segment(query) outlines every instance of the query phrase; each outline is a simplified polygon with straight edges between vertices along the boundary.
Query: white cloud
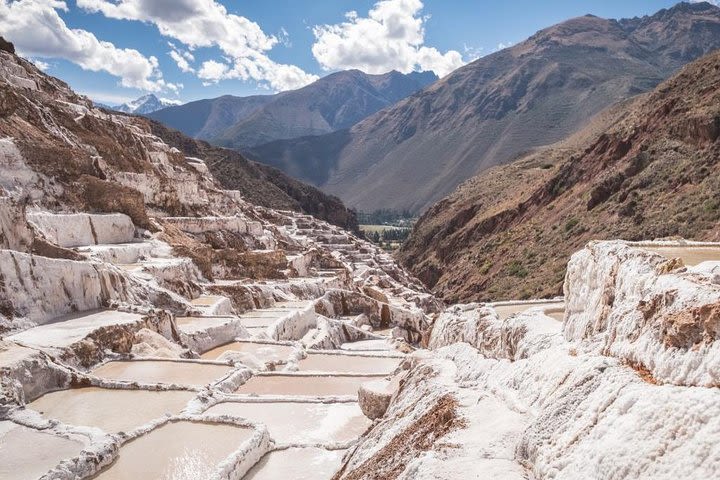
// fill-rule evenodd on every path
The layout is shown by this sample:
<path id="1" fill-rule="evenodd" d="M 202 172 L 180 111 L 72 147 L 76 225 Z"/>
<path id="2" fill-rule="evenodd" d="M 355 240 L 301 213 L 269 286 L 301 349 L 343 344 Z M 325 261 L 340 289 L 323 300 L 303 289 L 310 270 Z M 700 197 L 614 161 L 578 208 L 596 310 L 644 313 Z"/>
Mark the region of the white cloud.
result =
<path id="1" fill-rule="evenodd" d="M 382 0 L 377 2 L 369 12 L 367 17 L 361 17 L 354 11 L 346 12 L 346 21 L 338 24 L 314 26 L 313 30 L 316 40 L 312 47 L 313 54 L 323 68 L 327 70 L 356 68 L 369 73 L 383 73 L 393 69 L 405 73 L 415 70 L 432 70 L 441 77 L 465 63 L 460 53 L 452 50 L 442 53 L 433 47 L 424 46 L 425 24 L 429 17 L 421 15 L 423 5 L 421 0 Z"/>
<path id="2" fill-rule="evenodd" d="M 229 13 L 225 7 L 213 0 L 77 0 L 78 6 L 88 11 L 101 13 L 109 18 L 140 21 L 154 24 L 162 35 L 174 39 L 192 49 L 203 47 L 218 47 L 230 60 L 228 65 L 214 60 L 205 61 L 197 71 L 199 77 L 209 83 L 230 78 L 249 79 L 266 83 L 275 90 L 284 90 L 302 87 L 318 78 L 295 66 L 276 63 L 267 56 L 267 52 L 280 42 L 277 37 L 265 34 L 258 24 L 244 17 Z M 180 62 L 173 56 L 181 70 Z"/>
<path id="3" fill-rule="evenodd" d="M 87 70 L 94 71 L 104 71 L 120 78 L 120 84 L 125 87 L 136 88 L 147 91 L 178 90 L 179 86 L 163 80 L 156 57 L 146 57 L 136 50 L 116 48 L 112 43 L 99 40 L 93 33 L 80 29 L 69 29 L 57 11 L 67 11 L 66 2 L 57 0 L 20 0 L 16 1 L 0 0 L 0 30 L 5 37 L 14 43 L 20 53 L 27 55 L 35 55 L 45 58 L 61 58 L 74 63 Z"/>
<path id="4" fill-rule="evenodd" d="M 495 52 L 509 48 L 514 45 L 514 42 L 499 42 L 494 50 Z"/>
<path id="5" fill-rule="evenodd" d="M 37 59 L 30 58 L 29 60 L 39 69 L 45 72 L 46 71 L 52 66 L 47 62 Z"/>
<path id="6" fill-rule="evenodd" d="M 715 6 L 720 6 L 720 0 L 690 0 L 691 3 L 709 3 Z"/>
<path id="7" fill-rule="evenodd" d="M 194 68 L 189 63 L 194 61 L 194 57 L 189 51 L 180 49 L 176 47 L 172 42 L 167 42 L 171 49 L 168 54 L 176 63 L 178 67 L 182 72 L 187 73 L 193 73 L 195 72 Z"/>

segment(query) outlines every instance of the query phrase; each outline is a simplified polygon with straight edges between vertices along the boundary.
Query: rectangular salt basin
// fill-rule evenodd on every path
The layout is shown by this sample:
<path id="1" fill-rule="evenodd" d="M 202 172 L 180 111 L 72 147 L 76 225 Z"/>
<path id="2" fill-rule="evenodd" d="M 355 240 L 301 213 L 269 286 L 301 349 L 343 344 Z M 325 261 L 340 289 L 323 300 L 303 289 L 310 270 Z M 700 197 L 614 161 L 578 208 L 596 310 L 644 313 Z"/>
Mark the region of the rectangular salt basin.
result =
<path id="1" fill-rule="evenodd" d="M 246 328 L 265 328 L 273 324 L 277 320 L 282 317 L 273 318 L 267 317 L 241 317 L 240 320 L 242 325 Z"/>
<path id="2" fill-rule="evenodd" d="M 54 435 L 50 433 L 32 429 L 7 421 L 0 421 L 0 478 L 4 480 L 36 480 L 56 466 L 63 460 L 77 456 L 84 448 L 83 443 Z"/>
<path id="3" fill-rule="evenodd" d="M 267 453 L 247 474 L 242 480 L 278 480 L 282 479 L 303 480 L 329 480 L 340 468 L 345 450 L 330 450 L 314 448 L 290 448 Z"/>
<path id="4" fill-rule="evenodd" d="M 234 321 L 239 321 L 237 317 L 223 316 L 204 317 L 180 317 L 176 318 L 176 325 L 185 333 L 190 334 L 225 325 L 233 322 Z"/>
<path id="5" fill-rule="evenodd" d="M 364 416 L 357 403 L 338 403 L 326 404 L 322 403 L 278 402 L 264 403 L 226 402 L 214 406 L 207 411 L 208 414 L 219 415 L 230 415 L 244 418 L 267 425 L 270 435 L 276 442 L 287 443 L 324 443 L 329 441 L 338 442 L 352 441 L 360 437 L 372 423 L 368 418 Z"/>
<path id="6" fill-rule="evenodd" d="M 389 357 L 353 355 L 322 354 L 310 353 L 307 357 L 299 362 L 299 371 L 306 371 L 336 372 L 345 373 L 382 373 L 387 374 L 392 373 L 399 364 L 402 359 Z"/>
<path id="7" fill-rule="evenodd" d="M 218 296 L 201 296 L 197 298 L 190 301 L 191 305 L 196 306 L 203 306 L 208 307 L 213 305 L 224 299 L 226 297 Z"/>
<path id="8" fill-rule="evenodd" d="M 370 376 L 316 376 L 294 375 L 255 375 L 237 389 L 237 393 L 245 394 L 268 395 L 325 396 L 356 395 L 361 384 L 378 378 Z"/>
<path id="9" fill-rule="evenodd" d="M 287 360 L 294 350 L 292 346 L 249 342 L 242 342 L 238 341 L 215 348 L 201 355 L 201 359 L 214 360 L 219 358 L 226 352 L 234 352 L 247 353 L 252 355 L 260 361 L 264 363 L 276 363 Z"/>
<path id="10" fill-rule="evenodd" d="M 659 254 L 669 259 L 676 258 L 680 258 L 686 266 L 694 266 L 706 261 L 720 261 L 720 247 L 664 246 L 653 246 L 651 247 L 639 247 L 645 250 Z"/>
<path id="11" fill-rule="evenodd" d="M 253 430 L 226 424 L 215 424 L 183 421 L 166 424 L 122 446 L 117 460 L 94 478 L 104 480 L 135 480 L 142 479 L 165 480 L 195 480 L 213 478 L 220 464 L 239 448 L 243 442 L 251 438 Z"/>
<path id="12" fill-rule="evenodd" d="M 206 364 L 191 362 L 154 361 L 112 361 L 100 366 L 90 373 L 96 376 L 107 379 L 143 383 L 157 383 L 201 386 L 212 382 L 224 376 L 232 369 L 228 366 Z"/>
<path id="13" fill-rule="evenodd" d="M 42 413 L 46 418 L 55 419 L 70 425 L 96 427 L 110 433 L 131 431 L 154 419 L 161 418 L 167 414 L 178 414 L 196 393 L 185 391 L 157 391 L 108 389 L 93 387 L 65 390 L 49 393 L 30 403 L 28 407 Z"/>
<path id="14" fill-rule="evenodd" d="M 497 312 L 500 319 L 504 320 L 517 313 L 524 312 L 530 309 L 542 309 L 549 316 L 556 318 L 559 310 L 561 310 L 564 314 L 564 305 L 562 302 L 552 301 L 546 302 L 523 302 L 495 305 L 491 305 L 493 309 Z M 563 320 L 561 316 L 559 320 Z"/>

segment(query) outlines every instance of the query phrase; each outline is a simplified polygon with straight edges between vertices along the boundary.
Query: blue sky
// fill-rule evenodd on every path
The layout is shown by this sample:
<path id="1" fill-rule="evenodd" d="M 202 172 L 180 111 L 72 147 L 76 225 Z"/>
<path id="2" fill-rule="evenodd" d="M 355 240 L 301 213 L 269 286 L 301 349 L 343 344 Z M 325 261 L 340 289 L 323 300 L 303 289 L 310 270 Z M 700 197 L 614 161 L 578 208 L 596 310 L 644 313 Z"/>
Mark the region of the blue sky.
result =
<path id="1" fill-rule="evenodd" d="M 565 19 L 589 13 L 610 19 L 648 15 L 677 3 L 671 0 L 517 0 L 510 2 L 467 0 L 253 0 L 239 1 L 183 0 L 0 0 L 0 30 L 24 55 L 40 62 L 47 72 L 66 81 L 76 90 L 104 103 L 120 103 L 151 91 L 162 97 L 185 101 L 228 94 L 247 95 L 297 88 L 333 71 L 355 67 L 375 74 L 394 69 L 402 71 L 432 69 L 441 76 L 476 57 L 491 53 L 501 46 L 521 41 L 537 31 Z"/>

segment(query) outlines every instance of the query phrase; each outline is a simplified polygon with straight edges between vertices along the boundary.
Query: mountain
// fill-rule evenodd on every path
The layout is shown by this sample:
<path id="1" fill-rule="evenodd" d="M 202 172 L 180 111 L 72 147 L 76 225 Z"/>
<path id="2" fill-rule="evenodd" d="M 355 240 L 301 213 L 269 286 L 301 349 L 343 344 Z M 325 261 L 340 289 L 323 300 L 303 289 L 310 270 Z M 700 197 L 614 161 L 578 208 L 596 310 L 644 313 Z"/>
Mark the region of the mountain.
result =
<path id="1" fill-rule="evenodd" d="M 237 152 L 209 145 L 172 130 L 144 117 L 99 109 L 88 99 L 73 92 L 67 84 L 42 72 L 31 63 L 13 54 L 11 49 L 0 42 L 0 147 L 4 153 L 0 158 L 0 193 L 22 186 L 27 192 L 27 200 L 41 207 L 99 211 L 118 211 L 128 214 L 139 226 L 149 227 L 147 209 L 169 215 L 194 216 L 212 214 L 211 199 L 217 196 L 221 189 L 234 189 L 256 205 L 308 213 L 350 229 L 357 226 L 354 213 L 346 209 L 340 200 L 299 182 L 270 167 L 250 161 Z M 208 171 L 217 175 L 219 183 L 209 180 Z"/>
<path id="2" fill-rule="evenodd" d="M 194 138 L 210 140 L 221 132 L 245 118 L 273 100 L 274 95 L 262 95 L 243 97 L 238 97 L 230 95 L 226 95 L 213 99 L 206 99 L 190 102 L 182 105 L 167 107 L 145 116 Z"/>
<path id="3" fill-rule="evenodd" d="M 339 196 L 350 206 L 366 211 L 380 208 L 407 209 L 420 212 L 453 190 L 459 183 L 492 166 L 506 163 L 534 148 L 555 143 L 581 128 L 597 113 L 613 103 L 651 89 L 686 63 L 720 47 L 720 9 L 706 3 L 681 4 L 650 16 L 618 21 L 589 16 L 572 19 L 541 31 L 523 42 L 470 63 L 404 100 L 369 117 L 349 129 L 338 144 L 337 135 L 283 141 L 255 147 L 250 153 L 258 160 L 283 167 L 287 172 L 308 171 L 306 164 L 321 164 L 327 169 L 314 175 L 325 180 L 315 185 Z"/>
<path id="4" fill-rule="evenodd" d="M 133 101 L 125 103 L 115 107 L 109 107 L 114 110 L 125 113 L 137 114 L 139 115 L 148 114 L 171 106 L 180 104 L 182 102 L 166 99 L 161 99 L 153 94 L 147 94 Z"/>
<path id="5" fill-rule="evenodd" d="M 651 92 L 626 101 L 602 112 L 582 130 L 565 141 L 526 156 L 510 164 L 488 170 L 466 182 L 421 217 L 400 253 L 400 260 L 438 294 L 451 301 L 541 297 L 561 294 L 566 263 L 571 253 L 591 240 L 611 239 L 640 240 L 678 236 L 694 240 L 720 241 L 720 50 L 693 62 Z"/>
<path id="6" fill-rule="evenodd" d="M 350 127 L 367 116 L 395 103 L 436 80 L 436 76 L 431 72 L 417 72 L 404 75 L 394 71 L 381 75 L 371 75 L 355 70 L 333 73 L 303 88 L 270 96 L 235 97 L 227 96 L 209 100 L 203 100 L 158 111 L 148 116 L 188 135 L 207 140 L 219 145 L 234 148 L 245 148 L 275 140 L 322 134 Z"/>

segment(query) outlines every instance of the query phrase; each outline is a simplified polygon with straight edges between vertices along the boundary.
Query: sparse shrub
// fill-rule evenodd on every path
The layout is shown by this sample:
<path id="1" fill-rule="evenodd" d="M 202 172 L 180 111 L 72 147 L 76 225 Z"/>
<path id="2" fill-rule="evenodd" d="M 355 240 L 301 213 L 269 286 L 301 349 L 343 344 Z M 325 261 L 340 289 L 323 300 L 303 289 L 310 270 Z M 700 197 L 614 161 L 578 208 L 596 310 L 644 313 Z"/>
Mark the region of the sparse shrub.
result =
<path id="1" fill-rule="evenodd" d="M 479 268 L 479 273 L 483 275 L 484 275 L 488 273 L 492 267 L 492 263 L 489 261 L 485 261 Z"/>
<path id="2" fill-rule="evenodd" d="M 564 229 L 567 232 L 569 232 L 575 228 L 579 223 L 579 219 L 572 217 L 574 218 L 569 219 L 565 224 Z"/>
<path id="3" fill-rule="evenodd" d="M 507 273 L 512 276 L 520 278 L 524 278 L 527 277 L 528 273 L 527 269 L 522 265 L 523 264 L 516 260 L 509 263 L 507 267 Z"/>

